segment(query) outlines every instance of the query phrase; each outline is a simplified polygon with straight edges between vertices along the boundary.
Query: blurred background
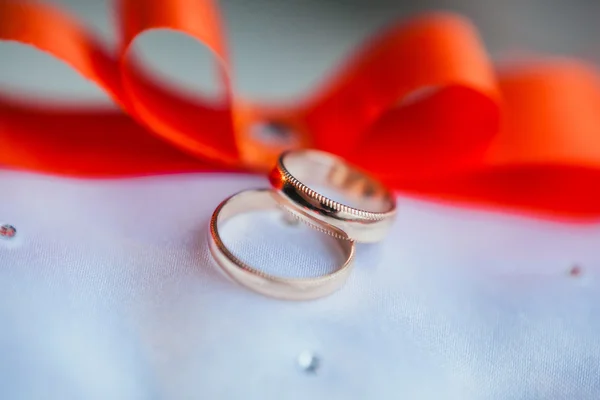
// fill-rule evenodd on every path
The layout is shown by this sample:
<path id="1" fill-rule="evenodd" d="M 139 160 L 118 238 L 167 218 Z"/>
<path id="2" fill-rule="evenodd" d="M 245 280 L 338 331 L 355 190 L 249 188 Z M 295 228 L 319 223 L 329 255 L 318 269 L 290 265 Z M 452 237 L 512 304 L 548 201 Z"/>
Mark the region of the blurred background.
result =
<path id="1" fill-rule="evenodd" d="M 596 0 L 412 0 L 221 0 L 220 4 L 233 62 L 233 78 L 236 90 L 243 96 L 268 100 L 288 99 L 308 93 L 348 55 L 350 51 L 380 28 L 395 20 L 408 18 L 417 13 L 430 10 L 448 10 L 457 12 L 471 19 L 478 28 L 488 50 L 495 59 L 534 52 L 573 56 L 593 61 L 600 60 L 599 37 L 600 2 Z M 77 76 L 68 68 L 50 57 L 19 45 L 0 43 L 0 85 L 7 89 L 51 97 L 54 101 L 85 100 L 96 102 L 109 102 L 101 91 Z M 187 37 L 169 32 L 150 32 L 136 42 L 137 48 L 155 69 L 167 75 L 170 80 L 189 91 L 214 91 L 213 61 L 208 51 Z M 104 0 L 52 0 L 77 14 L 111 45 L 116 43 L 116 31 L 111 12 L 112 1 Z"/>

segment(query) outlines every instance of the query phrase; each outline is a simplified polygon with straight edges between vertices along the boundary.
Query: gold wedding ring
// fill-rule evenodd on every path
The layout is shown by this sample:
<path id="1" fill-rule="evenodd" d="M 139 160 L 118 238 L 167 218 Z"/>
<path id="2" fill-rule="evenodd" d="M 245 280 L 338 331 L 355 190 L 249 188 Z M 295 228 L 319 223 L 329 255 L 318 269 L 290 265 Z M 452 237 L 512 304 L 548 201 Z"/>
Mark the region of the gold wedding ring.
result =
<path id="1" fill-rule="evenodd" d="M 255 269 L 237 257 L 226 247 L 221 238 L 219 231 L 221 224 L 236 215 L 250 211 L 279 209 L 277 195 L 273 190 L 259 189 L 244 191 L 227 198 L 215 209 L 210 222 L 210 233 L 208 239 L 210 251 L 216 263 L 225 274 L 234 281 L 261 294 L 281 299 L 294 300 L 309 300 L 325 296 L 334 292 L 343 285 L 352 269 L 355 249 L 355 243 L 350 240 L 345 232 L 331 227 L 326 227 L 318 221 L 311 221 L 311 226 L 316 229 L 330 234 L 336 238 L 336 242 L 340 247 L 344 256 L 344 260 L 341 266 L 333 273 L 314 278 L 287 278 L 274 276 Z"/>
<path id="2" fill-rule="evenodd" d="M 296 150 L 283 153 L 270 175 L 270 182 L 279 195 L 280 204 L 303 221 L 313 225 L 317 221 L 323 224 L 335 236 L 340 231 L 344 233 L 343 237 L 360 242 L 377 242 L 384 238 L 392 224 L 396 211 L 396 202 L 392 193 L 381 183 L 364 172 L 351 165 L 341 158 L 325 152 L 314 150 Z M 319 192 L 317 188 L 332 189 L 353 201 L 352 206 L 334 200 Z"/>
<path id="3" fill-rule="evenodd" d="M 209 248 L 216 263 L 225 274 L 234 281 L 258 293 L 272 297 L 290 300 L 306 300 L 319 298 L 332 293 L 344 284 L 352 268 L 356 242 L 376 242 L 383 239 L 392 225 L 396 211 L 396 202 L 394 196 L 383 184 L 339 157 L 318 150 L 296 150 L 283 153 L 270 175 L 271 190 L 261 189 L 244 191 L 230 197 L 222 202 L 213 213 L 210 223 Z M 287 278 L 270 275 L 252 267 L 233 254 L 224 244 L 219 233 L 219 226 L 233 216 L 250 211 L 276 209 L 283 208 L 313 228 L 333 236 L 344 254 L 344 260 L 339 269 L 330 274 L 314 278 Z M 340 202 L 333 199 L 330 192 L 343 195 L 347 200 Z"/>

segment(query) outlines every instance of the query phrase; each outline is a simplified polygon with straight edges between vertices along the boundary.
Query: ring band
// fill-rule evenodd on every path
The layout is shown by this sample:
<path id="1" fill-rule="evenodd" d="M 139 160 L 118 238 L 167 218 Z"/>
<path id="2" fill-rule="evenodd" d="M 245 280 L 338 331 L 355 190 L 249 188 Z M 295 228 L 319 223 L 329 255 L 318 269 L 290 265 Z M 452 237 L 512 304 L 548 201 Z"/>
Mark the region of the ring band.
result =
<path id="1" fill-rule="evenodd" d="M 332 232 L 343 231 L 349 239 L 361 242 L 377 242 L 384 238 L 392 224 L 396 211 L 396 202 L 392 193 L 381 183 L 339 157 L 325 152 L 314 150 L 296 150 L 283 153 L 269 176 L 271 184 L 279 194 L 280 203 L 304 222 L 313 223 L 315 219 L 325 224 Z M 357 208 L 333 200 L 316 191 L 315 187 L 323 187 L 336 190 L 356 202 Z"/>
<path id="2" fill-rule="evenodd" d="M 209 249 L 214 259 L 223 272 L 234 281 L 261 294 L 272 297 L 289 300 L 309 300 L 325 296 L 334 292 L 343 285 L 352 269 L 355 249 L 354 241 L 349 240 L 344 232 L 333 232 L 323 227 L 317 221 L 313 222 L 313 227 L 335 237 L 343 253 L 345 260 L 341 266 L 333 273 L 313 278 L 286 278 L 269 275 L 250 266 L 231 253 L 224 244 L 219 233 L 220 224 L 232 217 L 241 213 L 258 210 L 271 210 L 279 208 L 274 191 L 268 189 L 246 190 L 227 198 L 215 209 L 210 222 Z"/>

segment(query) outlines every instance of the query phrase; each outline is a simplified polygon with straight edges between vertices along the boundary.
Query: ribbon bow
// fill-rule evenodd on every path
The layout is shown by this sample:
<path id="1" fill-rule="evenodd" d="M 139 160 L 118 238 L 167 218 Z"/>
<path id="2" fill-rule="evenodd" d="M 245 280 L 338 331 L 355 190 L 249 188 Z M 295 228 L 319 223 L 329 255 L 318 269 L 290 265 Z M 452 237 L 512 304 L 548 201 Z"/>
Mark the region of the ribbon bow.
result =
<path id="1" fill-rule="evenodd" d="M 236 170 L 267 171 L 282 150 L 292 147 L 313 147 L 341 155 L 376 175 L 396 190 L 435 198 L 496 206 L 564 218 L 592 218 L 600 216 L 600 190 L 596 184 L 600 175 L 600 87 L 596 71 L 577 60 L 553 60 L 495 70 L 470 23 L 456 14 L 432 13 L 390 27 L 364 45 L 316 93 L 290 107 L 266 107 L 243 101 L 234 95 L 229 79 L 229 62 L 216 4 L 208 0 L 122 0 L 117 3 L 120 43 L 117 49 L 108 49 L 78 21 L 61 10 L 42 4 L 0 0 L 0 39 L 31 45 L 60 59 L 107 92 L 121 111 L 66 109 L 34 105 L 18 99 L 0 96 L 0 163 L 6 167 L 86 177 L 108 177 L 213 170 Z M 172 29 L 192 36 L 212 51 L 219 66 L 223 95 L 215 101 L 198 102 L 178 93 L 148 74 L 129 47 L 137 36 L 151 29 Z M 252 133 L 258 124 L 282 127 L 294 134 L 286 141 L 267 144 Z"/>

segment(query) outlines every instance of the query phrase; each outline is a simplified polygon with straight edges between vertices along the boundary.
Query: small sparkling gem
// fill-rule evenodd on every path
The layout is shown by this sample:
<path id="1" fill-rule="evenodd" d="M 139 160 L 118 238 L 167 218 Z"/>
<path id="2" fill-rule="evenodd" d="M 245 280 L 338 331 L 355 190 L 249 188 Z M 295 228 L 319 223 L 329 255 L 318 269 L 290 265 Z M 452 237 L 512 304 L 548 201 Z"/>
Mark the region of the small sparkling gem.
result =
<path id="1" fill-rule="evenodd" d="M 569 271 L 569 275 L 573 277 L 577 277 L 581 276 L 582 272 L 583 272 L 581 267 L 578 265 L 573 265 Z"/>
<path id="2" fill-rule="evenodd" d="M 284 211 L 282 214 L 282 219 L 285 224 L 291 226 L 298 226 L 300 222 L 297 218 L 290 213 Z"/>
<path id="3" fill-rule="evenodd" d="M 307 373 L 311 374 L 315 374 L 320 366 L 320 359 L 314 354 L 308 351 L 303 351 L 298 357 L 298 364 L 301 369 Z"/>
<path id="4" fill-rule="evenodd" d="M 9 239 L 10 239 L 16 236 L 16 229 L 14 226 L 7 224 L 3 224 L 5 225 L 0 226 L 0 238 Z"/>
<path id="5" fill-rule="evenodd" d="M 252 126 L 251 131 L 254 137 L 264 143 L 276 146 L 288 146 L 293 144 L 294 140 L 294 134 L 288 126 L 279 122 L 271 121 L 272 122 L 258 123 Z"/>

